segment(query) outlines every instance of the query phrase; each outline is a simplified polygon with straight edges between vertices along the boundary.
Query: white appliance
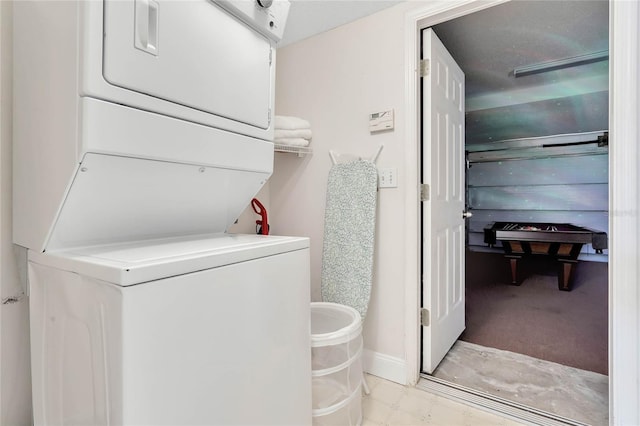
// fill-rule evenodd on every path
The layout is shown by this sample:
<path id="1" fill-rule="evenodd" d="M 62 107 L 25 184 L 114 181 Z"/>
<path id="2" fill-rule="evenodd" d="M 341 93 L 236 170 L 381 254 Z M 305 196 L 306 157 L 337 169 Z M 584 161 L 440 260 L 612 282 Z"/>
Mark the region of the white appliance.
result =
<path id="1" fill-rule="evenodd" d="M 282 36 L 289 5 L 285 0 L 221 1 L 106 0 L 102 1 L 16 2 L 14 11 L 14 242 L 28 249 L 34 415 L 36 424 L 311 424 L 311 405 L 309 325 L 309 247 L 307 238 L 229 235 L 226 231 L 269 177 L 273 168 L 272 117 L 276 41 Z"/>

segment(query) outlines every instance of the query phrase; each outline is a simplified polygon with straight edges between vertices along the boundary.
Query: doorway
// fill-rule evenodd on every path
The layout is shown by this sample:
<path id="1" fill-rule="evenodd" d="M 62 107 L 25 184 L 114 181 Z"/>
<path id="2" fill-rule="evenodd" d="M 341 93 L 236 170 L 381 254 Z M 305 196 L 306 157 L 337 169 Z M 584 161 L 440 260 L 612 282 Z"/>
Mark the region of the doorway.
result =
<path id="1" fill-rule="evenodd" d="M 609 343 L 610 353 L 609 412 L 615 424 L 640 424 L 640 410 L 637 404 L 640 394 L 637 382 L 640 375 L 640 366 L 637 361 L 640 354 L 640 336 L 638 332 L 638 314 L 640 307 L 637 285 L 640 278 L 636 263 L 640 253 L 637 236 L 640 231 L 640 198 L 637 193 L 638 169 L 640 162 L 640 149 L 635 142 L 640 136 L 637 120 L 640 110 L 638 99 L 640 64 L 638 55 L 640 44 L 640 31 L 637 24 L 640 13 L 640 5 L 636 2 L 610 2 L 610 62 L 611 78 L 609 98 L 611 115 L 609 129 L 617 141 L 610 153 L 610 207 L 612 213 L 609 222 L 610 235 L 609 284 Z M 502 0 L 485 2 L 462 2 L 445 6 L 432 4 L 426 5 L 406 15 L 405 52 L 406 56 L 406 79 L 405 94 L 407 101 L 406 125 L 407 129 L 406 185 L 414 185 L 418 180 L 419 138 L 417 120 L 419 109 L 417 86 L 418 52 L 418 36 L 420 29 L 502 3 Z M 419 198 L 406 197 L 406 261 L 407 279 L 405 284 L 407 373 L 408 383 L 415 384 L 419 379 L 420 338 L 419 311 L 419 245 L 416 237 L 419 233 L 418 210 Z M 495 407 L 483 400 L 478 404 L 490 410 L 502 411 L 502 407 Z M 467 401 L 471 396 L 465 393 L 462 397 Z"/>
<path id="2" fill-rule="evenodd" d="M 514 139 L 513 135 L 509 135 L 509 134 L 496 137 L 496 135 L 500 133 L 501 130 L 504 134 L 504 126 L 504 122 L 501 123 L 500 120 L 496 120 L 496 116 L 494 113 L 493 118 L 489 113 L 489 119 L 494 119 L 497 123 L 497 127 L 495 123 L 490 123 L 494 127 L 488 129 L 485 133 L 485 135 L 489 135 L 490 139 L 492 137 L 497 139 L 491 140 L 485 140 L 481 142 L 486 143 L 490 143 L 496 141 L 494 140 Z M 496 99 L 497 97 L 493 95 L 493 99 L 485 99 L 485 101 L 501 103 L 503 104 L 493 108 L 497 109 L 499 114 L 504 117 L 504 116 L 509 114 L 504 114 L 505 108 L 505 101 L 502 99 Z M 553 104 L 557 102 L 557 97 L 555 98 L 546 99 L 542 100 L 538 99 L 535 102 L 537 104 L 533 106 L 543 109 L 549 109 L 549 100 Z M 581 127 L 579 126 L 575 127 L 568 131 L 562 129 L 561 132 L 566 133 L 573 133 L 593 131 L 593 128 L 589 128 Z M 547 135 L 542 135 L 538 134 L 532 135 L 523 134 L 522 128 L 519 129 L 520 133 L 516 135 L 521 139 L 526 138 L 527 136 L 531 137 L 532 136 L 549 136 Z M 593 100 L 593 93 L 581 92 L 583 93 L 574 94 L 573 96 L 581 97 L 586 98 L 584 97 L 589 97 Z M 482 53 L 482 49 L 477 48 L 477 46 L 473 46 L 477 54 L 480 50 L 480 56 L 492 57 L 492 54 Z M 551 127 L 547 131 L 549 135 L 559 133 L 554 127 L 552 122 L 552 125 L 546 127 Z M 497 12 L 497 9 L 504 7 L 504 6 L 496 6 L 496 7 L 477 13 L 479 14 L 487 12 Z M 608 35 L 608 30 L 607 26 L 608 22 L 608 16 L 605 16 L 604 21 L 605 25 L 604 29 L 604 33 Z M 520 25 L 516 25 L 519 32 L 527 33 L 528 30 Z M 597 124 L 595 120 L 591 119 L 584 122 L 588 125 L 595 125 Z M 606 109 L 608 99 L 608 93 L 606 93 L 604 97 L 604 105 Z M 607 117 L 605 112 L 604 120 L 599 120 L 604 122 L 605 126 L 604 127 L 605 131 L 607 128 Z M 605 217 L 604 221 L 605 231 L 607 228 L 607 213 L 605 210 Z M 482 111 L 485 116 L 479 118 L 487 120 L 487 115 L 486 111 Z M 525 97 L 528 95 L 521 90 L 519 94 Z M 476 102 L 476 104 L 481 101 L 477 97 L 471 102 Z M 470 240 L 477 239 L 477 235 L 470 237 Z M 518 124 L 522 127 L 523 120 L 519 120 Z M 485 25 L 485 28 L 489 29 L 493 26 L 489 25 Z M 608 86 L 608 81 L 603 84 L 606 89 Z M 480 130 L 476 129 L 477 133 L 481 135 L 482 129 Z M 608 43 L 605 37 L 604 44 L 606 47 Z M 468 117 L 467 118 L 469 121 L 469 115 L 473 116 L 475 114 L 471 113 L 471 114 L 467 113 Z M 527 12 L 526 16 L 530 17 L 532 14 Z M 468 270 L 467 273 L 473 273 L 473 270 Z M 523 2 L 519 2 L 518 6 L 522 6 Z M 505 6 L 511 7 L 515 5 L 509 4 Z M 434 28 L 437 33 L 438 24 Z M 446 46 L 446 37 L 443 37 L 445 44 Z M 606 307 L 605 309 L 605 324 L 606 322 Z M 548 215 L 549 211 L 545 211 L 544 214 Z M 552 107 L 550 114 L 554 114 Z M 463 41 L 462 43 L 468 43 L 468 41 Z M 605 11 L 607 6 L 605 1 Z M 490 96 L 485 96 L 485 98 L 490 98 Z M 544 115 L 545 111 L 542 111 L 542 115 Z M 533 109 L 529 106 L 529 110 Z M 503 128 L 499 128 L 501 124 Z M 539 128 L 535 130 L 539 132 Z M 606 298 L 604 302 L 606 306 Z M 512 110 L 518 108 L 511 108 Z M 540 127 L 538 123 L 537 128 Z M 495 212 L 492 212 L 494 215 L 495 217 Z M 476 249 L 478 245 L 476 242 Z M 585 22 L 582 19 L 581 22 Z M 548 25 L 548 21 L 544 21 L 547 23 Z M 533 102 L 529 102 L 531 105 Z M 606 198 L 609 196 L 605 196 L 605 200 Z M 471 241 L 471 242 L 473 246 L 473 241 Z M 605 270 L 605 276 L 607 274 Z M 508 103 L 506 106 L 509 107 Z M 467 16 L 472 16 L 471 14 Z M 501 18 L 505 17 L 503 15 Z M 454 52 L 454 57 L 456 56 Z M 491 127 L 490 125 L 486 127 Z M 535 127 L 534 125 L 530 127 Z M 444 24 L 448 24 L 448 22 Z M 557 109 L 555 112 L 557 113 Z M 606 289 L 605 294 L 606 296 Z M 468 25 L 468 19 L 467 22 Z M 602 96 L 599 97 L 602 98 Z M 522 109 L 522 107 L 519 108 Z M 502 110 L 499 109 L 502 108 Z M 540 113 L 540 111 L 537 112 Z M 504 159 L 501 160 L 504 161 Z M 605 339 L 606 342 L 606 336 Z M 575 10 L 574 13 L 575 15 Z M 476 15 L 478 14 L 473 14 Z M 478 40 L 473 40 L 476 41 Z M 463 69 L 464 71 L 464 66 Z M 473 90 L 475 89 L 470 89 Z M 538 93 L 539 95 L 539 90 Z M 512 118 L 514 117 L 509 117 Z M 606 211 L 606 206 L 605 208 Z M 606 201 L 605 204 L 606 205 Z"/>

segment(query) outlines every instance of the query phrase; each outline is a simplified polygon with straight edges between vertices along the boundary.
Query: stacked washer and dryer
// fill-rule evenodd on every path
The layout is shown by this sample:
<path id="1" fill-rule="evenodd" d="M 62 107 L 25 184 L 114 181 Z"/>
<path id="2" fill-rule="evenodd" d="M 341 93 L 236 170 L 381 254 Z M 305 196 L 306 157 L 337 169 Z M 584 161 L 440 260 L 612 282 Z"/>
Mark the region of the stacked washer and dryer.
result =
<path id="1" fill-rule="evenodd" d="M 14 243 L 28 249 L 34 424 L 166 425 L 187 424 L 311 424 L 309 304 L 309 243 L 307 238 L 230 234 L 226 232 L 272 173 L 275 46 L 283 31 L 289 7 L 287 0 L 223 1 L 104 0 L 100 1 L 14 2 Z"/>

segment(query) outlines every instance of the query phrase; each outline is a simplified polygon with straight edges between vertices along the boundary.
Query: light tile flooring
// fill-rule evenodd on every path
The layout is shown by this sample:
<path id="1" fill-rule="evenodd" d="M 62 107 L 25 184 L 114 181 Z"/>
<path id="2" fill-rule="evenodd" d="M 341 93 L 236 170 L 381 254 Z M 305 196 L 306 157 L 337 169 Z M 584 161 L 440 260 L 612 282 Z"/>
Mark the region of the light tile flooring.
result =
<path id="1" fill-rule="evenodd" d="M 369 395 L 364 396 L 363 403 L 363 419 L 362 426 L 382 425 L 397 426 L 441 425 L 445 426 L 519 426 L 523 424 L 442 397 L 416 388 L 403 386 L 371 375 L 366 375 L 367 383 L 371 391 Z"/>

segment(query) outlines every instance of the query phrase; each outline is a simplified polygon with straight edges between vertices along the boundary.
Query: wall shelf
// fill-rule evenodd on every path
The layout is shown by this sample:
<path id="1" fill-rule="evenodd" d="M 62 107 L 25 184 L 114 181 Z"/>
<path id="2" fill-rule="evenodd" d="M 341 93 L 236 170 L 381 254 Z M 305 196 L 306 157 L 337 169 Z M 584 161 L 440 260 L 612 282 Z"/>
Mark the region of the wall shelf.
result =
<path id="1" fill-rule="evenodd" d="M 312 148 L 308 147 L 294 146 L 274 143 L 274 148 L 275 152 L 291 153 L 296 154 L 300 157 L 302 157 L 305 155 L 310 155 L 313 153 Z"/>

